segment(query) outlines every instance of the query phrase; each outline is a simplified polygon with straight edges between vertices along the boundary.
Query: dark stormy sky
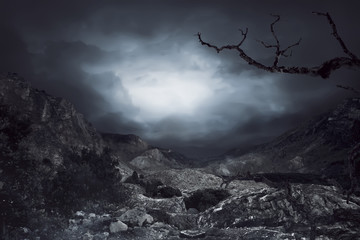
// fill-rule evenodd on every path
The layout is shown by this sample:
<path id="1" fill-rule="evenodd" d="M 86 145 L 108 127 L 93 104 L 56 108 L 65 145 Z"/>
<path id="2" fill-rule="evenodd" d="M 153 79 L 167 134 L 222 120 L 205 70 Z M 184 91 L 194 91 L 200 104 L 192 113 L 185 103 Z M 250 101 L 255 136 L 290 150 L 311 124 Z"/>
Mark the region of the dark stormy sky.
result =
<path id="1" fill-rule="evenodd" d="M 243 62 L 235 52 L 228 51 L 218 54 L 211 49 L 200 45 L 195 34 L 201 32 L 204 40 L 218 44 L 236 43 L 242 37 L 238 29 L 248 27 L 249 34 L 242 48 L 253 58 L 264 63 L 272 63 L 273 49 L 265 49 L 258 41 L 275 42 L 268 28 L 274 19 L 270 14 L 281 14 L 281 20 L 276 26 L 277 35 L 284 46 L 295 42 L 301 37 L 301 45 L 293 49 L 292 57 L 280 60 L 283 65 L 315 66 L 332 57 L 344 55 L 339 45 L 330 34 L 331 30 L 325 18 L 313 15 L 312 11 L 329 11 L 337 24 L 340 34 L 351 51 L 360 55 L 359 1 L 289 1 L 285 0 L 241 1 L 170 0 L 156 1 L 100 1 L 88 0 L 36 1 L 0 0 L 0 71 L 16 72 L 32 82 L 35 87 L 45 90 L 51 94 L 69 99 L 99 131 L 137 134 L 152 144 L 173 148 L 191 156 L 204 156 L 220 153 L 234 147 L 245 147 L 267 141 L 316 114 L 325 111 L 345 97 L 350 97 L 351 93 L 335 87 L 338 84 L 357 86 L 360 72 L 349 69 L 340 70 L 326 80 L 302 75 L 270 74 L 257 69 Z"/>

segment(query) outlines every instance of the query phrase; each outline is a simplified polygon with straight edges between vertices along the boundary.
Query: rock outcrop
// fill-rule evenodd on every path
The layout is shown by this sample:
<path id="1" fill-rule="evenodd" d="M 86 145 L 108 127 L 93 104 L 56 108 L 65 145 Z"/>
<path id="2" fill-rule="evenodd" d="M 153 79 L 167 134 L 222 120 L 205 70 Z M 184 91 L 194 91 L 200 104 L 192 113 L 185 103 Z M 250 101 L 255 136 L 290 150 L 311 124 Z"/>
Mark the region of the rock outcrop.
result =
<path id="1" fill-rule="evenodd" d="M 51 96 L 43 91 L 32 88 L 30 84 L 17 76 L 0 76 L 0 105 L 7 106 L 8 114 L 13 114 L 19 119 L 25 119 L 29 121 L 30 129 L 29 133 L 19 144 L 30 156 L 38 161 L 46 159 L 53 165 L 58 166 L 62 164 L 66 153 L 75 151 L 80 154 L 83 149 L 87 149 L 99 153 L 103 151 L 104 145 L 100 136 L 96 131 L 94 127 L 84 119 L 83 115 L 77 112 L 73 104 L 66 100 L 61 98 Z"/>

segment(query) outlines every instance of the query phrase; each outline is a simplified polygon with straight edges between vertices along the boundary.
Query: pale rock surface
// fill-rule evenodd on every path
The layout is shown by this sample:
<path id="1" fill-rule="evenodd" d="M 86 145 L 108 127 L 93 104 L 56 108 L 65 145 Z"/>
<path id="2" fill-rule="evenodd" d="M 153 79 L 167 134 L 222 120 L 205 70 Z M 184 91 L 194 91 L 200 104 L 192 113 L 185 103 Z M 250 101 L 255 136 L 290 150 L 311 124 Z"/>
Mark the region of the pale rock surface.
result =
<path id="1" fill-rule="evenodd" d="M 142 208 L 135 208 L 127 211 L 119 217 L 117 219 L 123 222 L 130 226 L 137 226 L 142 227 L 145 223 L 151 224 L 154 220 L 152 216 L 146 213 L 146 210 Z"/>
<path id="2" fill-rule="evenodd" d="M 119 232 L 126 231 L 128 230 L 128 226 L 126 224 L 119 220 L 115 221 L 117 222 L 112 222 L 109 227 L 111 233 L 115 233 Z"/>

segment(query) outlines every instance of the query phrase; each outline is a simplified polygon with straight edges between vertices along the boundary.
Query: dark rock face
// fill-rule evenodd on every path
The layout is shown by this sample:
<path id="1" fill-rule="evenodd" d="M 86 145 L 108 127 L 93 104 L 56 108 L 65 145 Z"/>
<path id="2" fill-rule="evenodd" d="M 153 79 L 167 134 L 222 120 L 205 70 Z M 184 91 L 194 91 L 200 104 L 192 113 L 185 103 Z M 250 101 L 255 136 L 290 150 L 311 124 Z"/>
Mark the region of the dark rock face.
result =
<path id="1" fill-rule="evenodd" d="M 217 204 L 221 201 L 225 199 L 231 195 L 226 190 L 220 189 L 204 189 L 202 190 L 198 190 L 194 192 L 191 196 L 184 199 L 185 205 L 187 209 L 192 208 L 194 208 L 201 212 Z"/>
<path id="2" fill-rule="evenodd" d="M 113 149 L 113 154 L 117 157 L 121 159 L 126 162 L 130 161 L 134 158 L 141 154 L 145 151 L 149 149 L 149 145 L 145 142 L 139 137 L 135 135 L 131 134 L 126 135 L 118 134 L 105 133 L 101 133 L 102 138 L 107 146 L 112 149 Z"/>
<path id="3" fill-rule="evenodd" d="M 169 186 L 163 186 L 159 188 L 158 189 L 159 195 L 164 198 L 171 198 L 175 196 L 178 197 L 182 196 L 181 191 L 179 189 Z"/>
<path id="4" fill-rule="evenodd" d="M 71 103 L 63 99 L 50 96 L 44 92 L 32 88 L 27 82 L 8 77 L 4 77 L 0 79 L 0 101 L 2 105 L 11 106 L 11 112 L 18 115 L 17 118 L 24 118 L 29 119 L 31 132 L 22 140 L 21 147 L 26 148 L 28 153 L 34 158 L 38 160 L 48 159 L 55 166 L 61 165 L 63 161 L 64 152 L 76 150 L 79 154 L 83 148 L 98 152 L 102 152 L 104 146 L 100 136 L 92 126 L 84 119 L 83 115 L 77 112 Z"/>

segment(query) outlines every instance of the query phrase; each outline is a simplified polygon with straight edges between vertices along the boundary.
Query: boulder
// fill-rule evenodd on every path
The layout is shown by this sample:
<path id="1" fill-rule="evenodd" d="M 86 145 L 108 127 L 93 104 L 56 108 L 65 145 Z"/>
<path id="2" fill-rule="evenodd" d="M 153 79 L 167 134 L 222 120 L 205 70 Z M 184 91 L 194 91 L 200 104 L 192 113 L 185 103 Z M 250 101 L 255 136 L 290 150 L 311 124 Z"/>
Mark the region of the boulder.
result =
<path id="1" fill-rule="evenodd" d="M 204 231 L 198 230 L 183 230 L 184 231 L 181 231 L 179 236 L 181 237 L 179 238 L 197 239 L 195 238 L 204 238 L 206 234 Z"/>
<path id="2" fill-rule="evenodd" d="M 131 208 L 140 207 L 145 207 L 148 211 L 151 209 L 160 209 L 166 212 L 171 213 L 181 213 L 186 211 L 184 201 L 182 197 L 170 198 L 154 198 L 148 197 L 142 194 L 137 194 L 139 195 L 134 195 L 128 203 Z"/>
<path id="3" fill-rule="evenodd" d="M 140 181 L 140 185 L 145 188 L 146 196 L 151 197 L 156 197 L 158 194 L 158 187 L 164 185 L 161 180 L 157 179 L 145 179 L 147 180 L 142 180 Z"/>
<path id="4" fill-rule="evenodd" d="M 169 224 L 172 226 L 173 226 L 180 230 L 184 230 L 197 228 L 198 224 L 197 225 L 198 216 L 193 214 L 181 213 L 172 213 L 174 214 L 170 214 Z"/>
<path id="5" fill-rule="evenodd" d="M 151 224 L 154 220 L 152 216 L 146 213 L 145 209 L 140 208 L 136 208 L 127 211 L 117 219 L 125 223 L 130 226 L 137 226 L 142 227 L 145 223 Z"/>
<path id="6" fill-rule="evenodd" d="M 133 171 L 133 174 L 131 176 L 127 177 L 125 181 L 124 182 L 126 183 L 139 184 L 139 177 L 137 172 L 135 171 Z"/>
<path id="7" fill-rule="evenodd" d="M 198 190 L 194 192 L 191 196 L 184 199 L 185 204 L 187 209 L 191 208 L 195 208 L 199 211 L 204 211 L 209 208 L 216 205 L 216 204 L 230 196 L 230 194 L 227 190 L 223 189 L 205 189 L 201 190 Z"/>
<path id="8" fill-rule="evenodd" d="M 119 232 L 126 231 L 128 230 L 128 226 L 126 224 L 119 220 L 115 221 L 117 222 L 112 222 L 109 227 L 111 233 L 115 233 Z"/>

